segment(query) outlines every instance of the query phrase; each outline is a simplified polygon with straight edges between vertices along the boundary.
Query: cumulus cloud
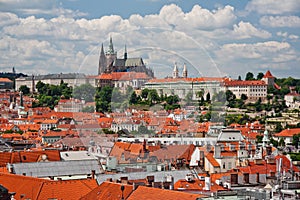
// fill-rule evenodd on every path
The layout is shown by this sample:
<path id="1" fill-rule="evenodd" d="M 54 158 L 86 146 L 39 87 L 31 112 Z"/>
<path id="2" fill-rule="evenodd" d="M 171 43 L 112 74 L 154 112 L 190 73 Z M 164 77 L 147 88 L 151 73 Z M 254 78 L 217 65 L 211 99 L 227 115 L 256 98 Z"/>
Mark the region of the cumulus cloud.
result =
<path id="1" fill-rule="evenodd" d="M 0 39 L 0 67 L 3 69 L 14 66 L 26 73 L 73 72 L 79 69 L 88 74 L 96 74 L 100 47 L 102 42 L 107 48 L 109 36 L 113 37 L 115 48 L 118 52 L 118 56 L 122 57 L 124 47 L 126 43 L 130 57 L 143 57 L 150 67 L 173 65 L 174 61 L 181 63 L 186 62 L 205 75 L 216 73 L 216 66 L 238 58 L 245 59 L 256 59 L 264 62 L 266 57 L 270 56 L 269 62 L 277 62 L 286 58 L 294 59 L 296 53 L 288 43 L 280 43 L 264 41 L 272 37 L 271 33 L 262 29 L 252 22 L 239 21 L 232 6 L 226 6 L 211 11 L 196 4 L 190 11 L 185 12 L 176 4 L 163 6 L 159 13 L 142 16 L 138 14 L 131 15 L 127 20 L 118 15 L 105 16 L 95 19 L 78 18 L 64 15 L 56 16 L 49 19 L 31 16 L 25 17 L 19 17 L 15 14 L 6 12 L 0 12 Z M 238 40 L 249 41 L 254 41 L 258 39 L 266 42 L 250 44 L 238 44 Z M 296 39 L 298 35 L 291 35 L 287 34 L 286 38 Z M 233 40 L 237 42 L 219 47 L 219 44 L 228 43 Z M 278 55 L 277 61 L 273 55 Z"/>
<path id="2" fill-rule="evenodd" d="M 248 22 L 244 22 L 242 21 L 238 24 L 233 26 L 233 35 L 234 35 L 239 38 L 243 38 L 242 39 L 255 37 L 262 38 L 267 38 L 271 37 L 271 34 L 268 32 L 264 30 L 260 30 L 255 27 L 250 23 Z"/>
<path id="3" fill-rule="evenodd" d="M 296 16 L 264 16 L 260 19 L 260 23 L 265 26 L 274 27 L 284 27 L 299 28 L 300 26 L 300 17 Z"/>
<path id="4" fill-rule="evenodd" d="M 228 60 L 233 59 L 259 59 L 265 62 L 281 62 L 288 61 L 294 59 L 296 59 L 297 55 L 296 53 L 289 43 L 285 42 L 270 41 L 266 42 L 262 42 L 253 44 L 248 44 L 244 43 L 240 44 L 236 43 L 228 44 L 223 45 L 219 51 L 217 52 L 218 56 Z"/>
<path id="5" fill-rule="evenodd" d="M 31 1 L 25 0 L 0 0 L 0 11 L 5 12 L 13 12 L 16 14 L 27 15 L 27 16 L 40 14 L 44 15 L 53 16 L 58 16 L 62 15 L 70 17 L 80 17 L 85 16 L 88 14 L 78 11 L 77 9 L 76 11 L 64 8 L 59 5 L 57 1 L 53 0 L 46 0 L 48 1 L 40 0 L 29 0 Z"/>
<path id="6" fill-rule="evenodd" d="M 299 11 L 300 7 L 299 0 L 251 0 L 246 6 L 246 10 L 252 12 L 257 12 L 261 14 L 284 14 L 295 13 Z"/>

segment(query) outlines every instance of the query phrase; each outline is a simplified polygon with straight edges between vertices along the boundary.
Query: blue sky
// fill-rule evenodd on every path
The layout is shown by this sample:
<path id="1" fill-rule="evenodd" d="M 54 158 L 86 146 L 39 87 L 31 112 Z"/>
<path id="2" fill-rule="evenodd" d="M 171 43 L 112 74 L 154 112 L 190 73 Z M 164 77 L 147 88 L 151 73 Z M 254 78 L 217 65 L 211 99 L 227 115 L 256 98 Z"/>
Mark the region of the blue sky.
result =
<path id="1" fill-rule="evenodd" d="M 300 78 L 300 45 L 299 41 L 300 31 L 300 7 L 299 0 L 251 0 L 247 1 L 227 0 L 187 0 L 133 0 L 129 1 L 121 0 L 102 1 L 96 0 L 68 0 L 64 1 L 50 0 L 0 0 L 0 65 L 1 71 L 11 71 L 13 65 L 19 73 L 38 74 L 78 72 L 89 74 L 96 74 L 100 46 L 102 42 L 107 49 L 109 36 L 112 37 L 119 57 L 122 57 L 125 43 L 130 57 L 142 57 L 147 65 L 154 70 L 157 77 L 168 76 L 176 61 L 181 71 L 184 63 L 186 63 L 191 77 L 200 76 L 226 76 L 235 78 L 239 75 L 243 76 L 249 71 L 255 74 L 271 70 L 274 76 Z"/>

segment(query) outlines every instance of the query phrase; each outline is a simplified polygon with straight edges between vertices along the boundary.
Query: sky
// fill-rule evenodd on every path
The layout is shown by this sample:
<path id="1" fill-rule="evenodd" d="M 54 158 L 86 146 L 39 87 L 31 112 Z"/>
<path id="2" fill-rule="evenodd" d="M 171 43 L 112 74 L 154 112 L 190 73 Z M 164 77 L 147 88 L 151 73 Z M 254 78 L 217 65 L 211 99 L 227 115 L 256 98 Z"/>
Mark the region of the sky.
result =
<path id="1" fill-rule="evenodd" d="M 227 0 L 114 0 L 90 0 L 0 0 L 0 69 L 4 72 L 11 72 L 13 67 L 19 72 L 36 75 L 54 73 L 83 73 L 91 75 L 97 74 L 99 55 L 101 43 L 106 51 L 111 36 L 119 58 L 123 57 L 125 44 L 127 48 L 129 58 L 142 57 L 147 67 L 153 69 L 156 77 L 160 78 L 172 75 L 173 68 L 176 63 L 181 73 L 184 63 L 187 65 L 189 77 L 205 76 L 238 78 L 239 74 L 243 78 L 247 72 L 252 72 L 255 76 L 260 72 L 271 71 L 273 75 L 280 78 L 289 77 L 300 78 L 300 44 L 299 40 L 300 32 L 300 5 L 299 0 L 251 0 L 247 1 Z"/>

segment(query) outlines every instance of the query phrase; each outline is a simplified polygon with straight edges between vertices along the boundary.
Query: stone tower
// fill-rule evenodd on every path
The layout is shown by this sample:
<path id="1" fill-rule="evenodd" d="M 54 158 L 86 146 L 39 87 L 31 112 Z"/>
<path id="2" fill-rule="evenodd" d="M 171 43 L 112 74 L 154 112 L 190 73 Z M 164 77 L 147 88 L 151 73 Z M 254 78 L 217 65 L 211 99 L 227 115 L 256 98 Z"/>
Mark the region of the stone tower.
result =
<path id="1" fill-rule="evenodd" d="M 175 63 L 173 71 L 173 78 L 177 78 L 179 77 L 178 74 L 179 76 L 178 66 L 177 68 L 177 63 Z"/>
<path id="2" fill-rule="evenodd" d="M 105 55 L 106 57 L 106 70 L 109 71 L 109 67 L 112 66 L 112 65 L 114 61 L 117 57 L 117 53 L 114 50 L 113 44 L 112 41 L 112 37 L 110 37 L 109 49 L 108 50 Z"/>
<path id="3" fill-rule="evenodd" d="M 182 74 L 183 78 L 187 78 L 188 74 L 186 64 L 184 62 L 183 72 L 183 76 Z"/>
<path id="4" fill-rule="evenodd" d="M 99 64 L 98 71 L 98 75 L 99 75 L 105 72 L 105 70 L 107 66 L 106 57 L 104 53 L 103 42 L 102 44 L 100 53 Z"/>

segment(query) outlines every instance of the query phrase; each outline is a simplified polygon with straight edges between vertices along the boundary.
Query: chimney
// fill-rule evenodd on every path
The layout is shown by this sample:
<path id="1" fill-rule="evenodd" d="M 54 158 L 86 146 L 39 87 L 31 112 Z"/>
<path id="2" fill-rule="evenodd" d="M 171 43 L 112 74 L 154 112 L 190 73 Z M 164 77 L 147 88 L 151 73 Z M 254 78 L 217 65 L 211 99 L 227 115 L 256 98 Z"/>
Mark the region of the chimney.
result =
<path id="1" fill-rule="evenodd" d="M 92 170 L 91 173 L 92 179 L 95 179 L 95 170 Z"/>

